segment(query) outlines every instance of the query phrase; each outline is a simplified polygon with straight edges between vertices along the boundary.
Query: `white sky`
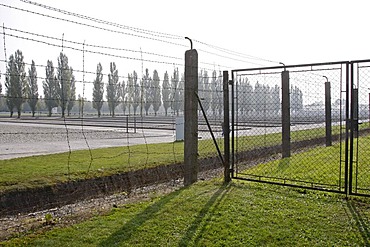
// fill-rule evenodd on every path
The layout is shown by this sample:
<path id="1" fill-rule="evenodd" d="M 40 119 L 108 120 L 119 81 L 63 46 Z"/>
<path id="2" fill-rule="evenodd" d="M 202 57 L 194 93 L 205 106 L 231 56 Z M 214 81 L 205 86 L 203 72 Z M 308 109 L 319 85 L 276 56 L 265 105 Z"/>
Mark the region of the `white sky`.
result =
<path id="1" fill-rule="evenodd" d="M 366 59 L 370 58 L 369 46 L 370 42 L 370 1 L 362 0 L 311 0 L 307 1 L 287 0 L 264 0 L 194 1 L 148 0 L 120 1 L 34 0 L 39 3 L 69 11 L 137 28 L 189 37 L 209 44 L 272 61 L 288 64 L 311 63 L 348 60 Z M 64 39 L 78 42 L 130 49 L 176 57 L 177 59 L 153 56 L 143 52 L 143 63 L 140 54 L 125 51 L 115 52 L 103 50 L 121 56 L 136 58 L 136 60 L 102 56 L 85 53 L 85 71 L 95 72 L 97 63 L 102 62 L 104 74 L 109 72 L 109 62 L 116 61 L 120 76 L 126 76 L 135 69 L 140 76 L 142 68 L 157 69 L 162 80 L 165 69 L 171 74 L 174 66 L 170 63 L 182 64 L 185 50 L 191 47 L 186 39 L 170 40 L 186 47 L 178 46 L 123 34 L 116 34 L 79 25 L 72 24 L 9 8 L 0 5 L 0 22 L 6 27 L 61 38 L 64 32 Z M 228 53 L 224 53 L 194 41 L 194 48 L 199 50 L 199 61 L 206 63 L 198 66 L 213 70 L 235 69 L 279 65 L 261 60 L 252 60 L 245 57 L 235 57 Z M 36 64 L 45 65 L 48 58 L 53 61 L 56 67 L 60 48 L 12 37 L 5 36 L 5 48 L 8 59 L 19 48 L 23 53 L 27 64 L 34 58 Z M 0 4 L 6 5 L 87 23 L 87 21 L 60 14 L 49 10 L 16 0 L 0 0 Z M 65 48 L 65 52 L 69 58 L 71 66 L 76 70 L 82 70 L 82 52 Z M 3 30 L 1 27 L 0 60 L 4 60 L 4 47 Z M 94 75 L 85 74 L 85 81 L 93 81 Z M 6 29 L 6 34 L 27 36 L 21 33 L 12 32 Z M 1 73 L 5 72 L 5 62 L 0 62 Z M 44 69 L 40 68 L 38 72 L 39 77 L 44 77 Z M 105 26 L 104 27 L 127 32 L 131 31 Z M 160 63 L 151 63 L 144 60 L 154 60 Z M 76 75 L 77 80 L 82 80 L 82 75 Z M 82 50 L 82 45 L 74 46 Z M 208 52 L 215 53 L 222 56 L 212 55 Z M 4 85 L 4 75 L 0 81 Z M 46 39 L 38 37 L 32 37 L 41 40 Z M 59 41 L 51 41 L 60 45 Z M 89 22 L 94 25 L 102 25 Z"/>

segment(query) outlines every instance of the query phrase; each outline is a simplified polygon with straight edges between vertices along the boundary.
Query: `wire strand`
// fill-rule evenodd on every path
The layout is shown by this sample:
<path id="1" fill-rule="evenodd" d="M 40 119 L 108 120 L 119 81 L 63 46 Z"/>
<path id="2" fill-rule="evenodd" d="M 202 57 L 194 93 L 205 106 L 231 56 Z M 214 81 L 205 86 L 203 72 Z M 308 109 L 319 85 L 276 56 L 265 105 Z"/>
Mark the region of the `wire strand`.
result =
<path id="1" fill-rule="evenodd" d="M 174 39 L 183 39 L 183 37 L 178 35 L 171 34 L 144 29 L 123 25 L 116 23 L 96 18 L 90 17 L 76 13 L 45 5 L 36 2 L 25 0 L 20 0 L 20 1 L 47 9 L 53 11 L 61 13 L 67 15 L 87 20 L 120 28 L 125 29 L 136 32 L 150 35 L 158 37 Z"/>

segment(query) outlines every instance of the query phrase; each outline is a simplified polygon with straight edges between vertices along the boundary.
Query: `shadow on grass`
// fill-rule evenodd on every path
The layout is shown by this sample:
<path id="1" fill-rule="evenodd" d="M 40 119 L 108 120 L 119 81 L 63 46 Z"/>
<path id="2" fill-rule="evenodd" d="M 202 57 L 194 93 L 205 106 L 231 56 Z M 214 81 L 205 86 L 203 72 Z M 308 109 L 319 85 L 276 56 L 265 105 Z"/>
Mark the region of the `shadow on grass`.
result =
<path id="1" fill-rule="evenodd" d="M 133 234 L 135 234 L 136 230 L 141 226 L 148 220 L 154 217 L 156 213 L 157 213 L 168 203 L 173 199 L 181 194 L 184 189 L 180 189 L 180 190 L 173 192 L 168 195 L 163 197 L 159 200 L 146 208 L 125 224 L 118 230 L 112 234 L 106 239 L 104 241 L 100 242 L 98 246 L 113 246 L 118 244 L 116 243 L 124 242 L 130 239 Z"/>
<path id="2" fill-rule="evenodd" d="M 194 243 L 196 246 L 203 234 L 208 224 L 208 219 L 210 216 L 210 212 L 214 212 L 219 204 L 220 204 L 230 188 L 226 183 L 217 190 L 203 207 L 191 225 L 187 228 L 186 232 L 180 241 L 178 246 L 188 246 L 189 242 L 190 243 L 195 236 Z"/>
<path id="3" fill-rule="evenodd" d="M 366 246 L 370 246 L 370 233 L 368 223 L 369 221 L 365 215 L 359 209 L 355 202 L 351 201 L 347 201 L 347 206 L 352 217 L 355 220 L 357 228 L 358 228 L 365 245 Z"/>

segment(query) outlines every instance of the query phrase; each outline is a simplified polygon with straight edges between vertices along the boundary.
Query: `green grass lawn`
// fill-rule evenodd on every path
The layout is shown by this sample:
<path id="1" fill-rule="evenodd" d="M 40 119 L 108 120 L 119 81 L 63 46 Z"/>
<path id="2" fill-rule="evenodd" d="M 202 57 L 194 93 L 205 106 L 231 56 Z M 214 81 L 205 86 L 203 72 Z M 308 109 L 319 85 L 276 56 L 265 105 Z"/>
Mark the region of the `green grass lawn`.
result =
<path id="1" fill-rule="evenodd" d="M 326 189 L 343 189 L 345 172 L 345 167 L 344 159 L 344 146 L 342 149 L 342 157 L 340 157 L 340 144 L 336 142 L 333 146 L 327 147 L 322 146 L 313 148 L 308 151 L 295 154 L 288 158 L 273 160 L 269 162 L 255 166 L 241 172 L 240 176 L 265 177 L 266 180 L 283 182 L 285 180 L 305 181 L 307 187 L 311 183 L 324 186 L 327 185 Z M 358 158 L 355 156 L 353 168 L 353 186 L 364 189 L 370 189 L 370 136 L 365 136 L 358 139 L 358 146 L 356 139 L 354 145 L 354 154 L 358 154 Z M 299 182 L 292 182 L 298 184 L 303 184 Z"/>
<path id="2" fill-rule="evenodd" d="M 322 146 L 314 148 L 307 152 L 299 153 L 295 154 L 288 158 L 274 160 L 270 162 L 253 167 L 243 172 L 243 174 L 248 174 L 260 177 L 265 177 L 274 178 L 282 180 L 286 179 L 293 180 L 298 180 L 322 184 L 339 185 L 339 178 L 343 178 L 344 174 L 344 163 L 340 163 L 339 143 L 338 143 L 330 147 L 322 147 Z"/>
<path id="3" fill-rule="evenodd" d="M 151 195 L 149 200 L 120 206 L 113 209 L 108 215 L 95 217 L 90 220 L 64 228 L 58 228 L 45 232 L 36 232 L 1 243 L 5 246 L 370 246 L 370 199 L 352 197 L 347 199 L 342 195 L 308 190 L 234 180 L 228 185 L 222 185 L 221 177 L 210 181 L 201 181 L 193 185 L 165 195 Z M 332 147 L 318 147 L 306 152 L 294 154 L 290 159 L 273 161 L 253 167 L 246 171 L 263 174 L 266 170 L 277 176 L 294 176 L 307 179 L 313 174 L 308 171 L 327 169 L 337 169 L 331 155 L 339 153 L 339 145 Z M 360 138 L 359 152 L 370 152 L 364 147 L 369 147 L 370 137 Z M 321 181 L 327 184 L 336 177 L 322 176 Z M 361 164 L 360 170 L 364 175 L 367 168 Z M 362 156 L 368 161 L 368 157 L 367 154 Z"/>
<path id="4" fill-rule="evenodd" d="M 348 200 L 338 195 L 322 193 L 263 184 L 235 181 L 226 186 L 222 184 L 221 179 L 209 181 L 202 181 L 169 194 L 153 198 L 147 201 L 125 205 L 113 210 L 106 216 L 99 216 L 85 222 L 65 228 L 56 229 L 43 233 L 32 233 L 27 236 L 16 238 L 0 244 L 4 246 L 179 246 L 365 246 L 370 244 L 369 224 L 370 210 L 370 201 Z"/>
<path id="5" fill-rule="evenodd" d="M 67 181 L 94 177 L 111 175 L 116 173 L 137 170 L 157 166 L 183 162 L 183 142 L 177 142 L 173 143 L 166 143 L 107 148 L 91 150 L 91 156 L 89 150 L 84 150 L 72 151 L 71 154 L 65 153 L 27 157 L 7 160 L 0 160 L 0 192 L 19 189 L 39 187 Z M 278 145 L 281 143 L 281 133 L 275 133 L 258 136 L 241 136 L 236 141 L 239 146 L 238 151 L 251 150 L 260 147 Z M 325 131 L 322 127 L 317 129 L 303 130 L 292 132 L 292 138 L 296 141 L 316 138 L 324 136 Z M 218 155 L 212 140 L 199 140 L 199 157 L 201 158 Z M 223 153 L 223 139 L 218 139 L 219 147 Z M 339 133 L 339 126 L 333 126 L 333 134 Z"/>
<path id="6" fill-rule="evenodd" d="M 82 179 L 99 176 L 103 176 L 161 165 L 171 164 L 183 161 L 183 142 L 176 142 L 174 143 L 151 144 L 145 145 L 138 145 L 127 147 L 117 147 L 91 150 L 91 157 L 88 150 L 73 151 L 70 156 L 66 153 L 28 157 L 6 160 L 0 160 L 0 192 L 13 189 L 29 188 L 48 185 L 69 180 Z"/>

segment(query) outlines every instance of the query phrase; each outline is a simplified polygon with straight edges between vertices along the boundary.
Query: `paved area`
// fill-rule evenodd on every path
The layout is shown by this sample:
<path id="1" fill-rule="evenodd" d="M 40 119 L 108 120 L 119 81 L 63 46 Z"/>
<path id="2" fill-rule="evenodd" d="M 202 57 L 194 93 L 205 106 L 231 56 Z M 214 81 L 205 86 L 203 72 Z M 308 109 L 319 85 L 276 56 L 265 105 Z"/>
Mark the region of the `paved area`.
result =
<path id="1" fill-rule="evenodd" d="M 174 141 L 174 136 L 175 132 L 173 130 L 155 129 L 137 129 L 135 134 L 134 129 L 129 129 L 128 134 L 126 128 L 116 127 L 86 126 L 53 124 L 21 122 L 16 120 L 11 122 L 7 121 L 0 121 L 0 159 L 8 159 L 29 156 L 65 152 L 72 150 L 78 150 L 92 148 L 97 148 L 132 145 L 138 144 L 171 142 Z"/>
<path id="2" fill-rule="evenodd" d="M 60 118 L 48 118 L 24 118 L 20 119 L 0 118 L 0 159 L 9 159 L 28 156 L 66 152 L 70 150 L 92 149 L 108 147 L 123 146 L 141 144 L 173 142 L 175 140 L 176 128 L 175 118 L 165 117 L 128 118 L 124 117 L 110 118 L 88 118 L 83 120 L 76 118 L 72 118 L 64 120 Z M 277 125 L 259 125 L 244 123 L 235 130 L 235 136 L 245 136 L 262 135 L 281 132 L 281 127 Z M 322 127 L 324 127 L 324 123 L 316 124 L 302 124 L 291 126 L 291 131 Z M 199 138 L 208 140 L 211 136 L 206 125 L 202 124 L 199 129 Z M 215 122 L 212 126 L 216 138 L 221 138 L 221 129 L 220 124 Z"/>

